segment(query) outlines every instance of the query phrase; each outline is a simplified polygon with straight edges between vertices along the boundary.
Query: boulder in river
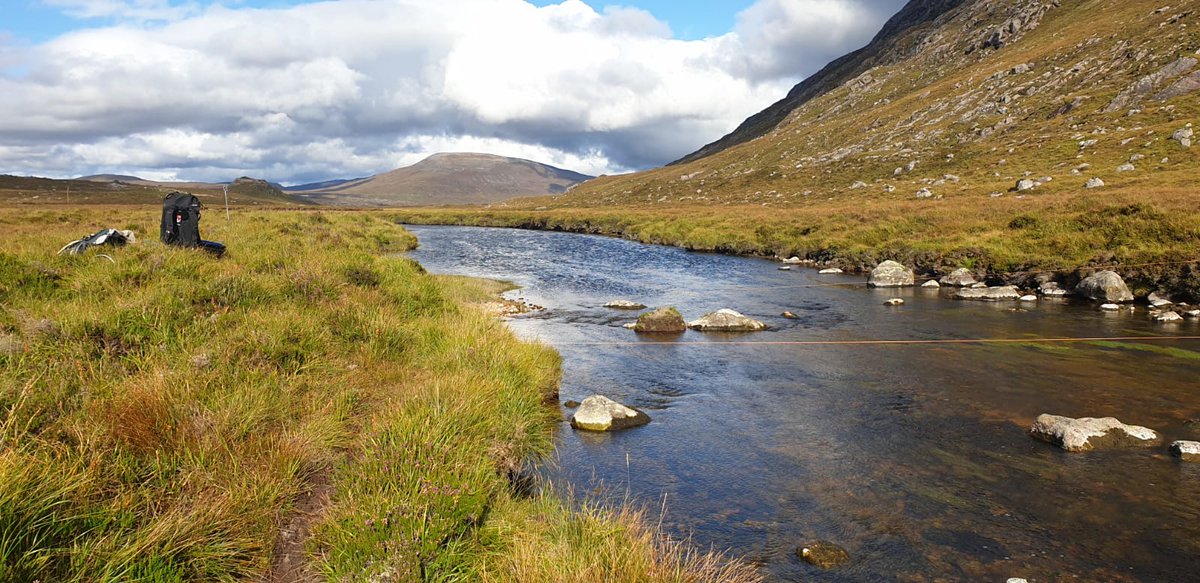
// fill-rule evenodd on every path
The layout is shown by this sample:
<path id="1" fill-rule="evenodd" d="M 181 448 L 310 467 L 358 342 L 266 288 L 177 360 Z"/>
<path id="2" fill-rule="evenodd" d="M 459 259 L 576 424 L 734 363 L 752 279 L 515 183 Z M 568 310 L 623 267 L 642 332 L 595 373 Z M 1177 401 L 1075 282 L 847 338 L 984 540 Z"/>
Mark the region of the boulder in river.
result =
<path id="1" fill-rule="evenodd" d="M 959 290 L 954 293 L 953 298 L 961 300 L 995 301 L 1010 300 L 1017 300 L 1023 296 L 1016 286 L 1001 286 L 978 288 L 968 288 Z"/>
<path id="2" fill-rule="evenodd" d="M 798 316 L 794 313 L 790 311 L 785 311 L 781 314 L 783 318 L 790 319 L 798 319 Z"/>
<path id="3" fill-rule="evenodd" d="M 940 288 L 940 283 L 936 280 L 932 279 L 923 283 L 920 287 L 925 288 L 934 288 L 932 289 Z"/>
<path id="4" fill-rule="evenodd" d="M 626 310 L 639 310 L 644 309 L 648 306 L 639 303 L 627 300 L 614 300 L 606 303 L 604 307 L 608 308 Z"/>
<path id="5" fill-rule="evenodd" d="M 1121 308 L 1119 304 L 1109 303 L 1104 303 L 1099 306 L 1099 309 L 1105 311 L 1117 311 Z"/>
<path id="6" fill-rule="evenodd" d="M 635 332 L 644 333 L 680 333 L 686 331 L 686 324 L 680 313 L 673 307 L 663 307 L 641 315 L 632 328 Z"/>
<path id="7" fill-rule="evenodd" d="M 973 273 L 968 268 L 958 268 L 949 274 L 942 277 L 939 282 L 942 285 L 961 287 L 967 287 L 977 283 Z"/>
<path id="8" fill-rule="evenodd" d="M 904 300 L 901 298 L 892 298 L 885 301 L 883 305 L 890 306 L 899 306 L 904 304 Z"/>
<path id="9" fill-rule="evenodd" d="M 793 256 L 782 260 L 783 263 L 788 264 L 800 264 L 804 261 L 797 256 Z"/>
<path id="10" fill-rule="evenodd" d="M 1200 461 L 1200 442 L 1180 440 L 1173 442 L 1170 446 L 1170 450 L 1171 454 L 1185 461 Z"/>
<path id="11" fill-rule="evenodd" d="M 868 286 L 873 287 L 904 287 L 913 286 L 915 282 L 915 278 L 913 270 L 908 268 L 901 264 L 890 259 L 879 264 L 876 268 L 871 271 L 868 281 Z"/>
<path id="12" fill-rule="evenodd" d="M 1063 297 L 1069 295 L 1069 291 L 1061 288 L 1057 282 L 1049 281 L 1041 284 L 1038 291 L 1041 295 L 1049 297 Z"/>
<path id="13" fill-rule="evenodd" d="M 1020 297 L 1018 301 L 1025 302 L 1035 302 L 1039 299 L 1036 295 L 1028 294 Z"/>
<path id="14" fill-rule="evenodd" d="M 845 563 L 849 561 L 849 554 L 841 547 L 833 543 L 822 541 L 818 541 L 805 545 L 797 550 L 802 559 L 811 564 L 823 569 L 828 569 Z"/>
<path id="15" fill-rule="evenodd" d="M 818 271 L 818 274 L 839 274 L 843 273 L 843 270 L 839 268 L 826 268 Z"/>
<path id="16" fill-rule="evenodd" d="M 1076 287 L 1077 294 L 1090 299 L 1107 303 L 1120 303 L 1133 301 L 1135 298 L 1119 274 L 1109 270 L 1103 270 L 1095 273 L 1083 279 Z"/>
<path id="17" fill-rule="evenodd" d="M 687 327 L 703 331 L 759 331 L 767 329 L 767 325 L 761 321 L 755 320 L 731 309 L 726 308 L 708 314 L 698 319 L 687 323 Z"/>
<path id="18" fill-rule="evenodd" d="M 1160 312 L 1154 313 L 1150 316 L 1154 321 L 1163 323 L 1178 322 L 1184 320 L 1183 316 L 1174 311 L 1162 311 Z"/>
<path id="19" fill-rule="evenodd" d="M 1067 451 L 1079 452 L 1097 448 L 1131 446 L 1153 446 L 1160 438 L 1156 432 L 1146 427 L 1124 424 L 1112 417 L 1098 418 L 1085 417 L 1076 419 L 1048 414 L 1043 414 L 1038 416 L 1030 430 L 1031 436 L 1058 446 Z"/>
<path id="20" fill-rule="evenodd" d="M 644 425 L 650 422 L 650 417 L 643 412 L 626 406 L 600 395 L 591 395 L 583 400 L 571 418 L 571 426 L 577 429 L 592 431 L 612 431 Z"/>

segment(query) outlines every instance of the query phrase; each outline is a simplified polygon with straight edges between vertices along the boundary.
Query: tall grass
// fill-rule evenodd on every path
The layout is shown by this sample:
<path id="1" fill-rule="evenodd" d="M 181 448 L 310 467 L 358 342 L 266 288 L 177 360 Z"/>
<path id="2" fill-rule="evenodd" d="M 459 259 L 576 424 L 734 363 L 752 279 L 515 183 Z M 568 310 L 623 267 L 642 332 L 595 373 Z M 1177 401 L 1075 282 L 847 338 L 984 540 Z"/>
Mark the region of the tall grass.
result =
<path id="1" fill-rule="evenodd" d="M 639 522 L 619 514 L 576 513 L 555 498 L 517 502 L 509 478 L 551 449 L 559 359 L 549 348 L 517 341 L 500 323 L 467 304 L 489 298 L 500 286 L 431 276 L 412 261 L 390 256 L 415 245 L 415 239 L 383 216 L 364 213 L 246 212 L 207 233 L 228 243 L 230 254 L 219 261 L 199 252 L 166 248 L 152 240 L 118 249 L 72 257 L 54 255 L 62 242 L 113 224 L 153 234 L 156 208 L 49 212 L 0 211 L 7 237 L 0 265 L 0 581 L 235 581 L 268 579 L 280 531 L 306 493 L 321 483 L 334 486 L 327 506 L 315 510 L 305 561 L 330 580 L 448 581 L 498 580 L 529 581 L 528 574 L 541 573 L 549 580 L 587 580 L 598 570 L 581 558 L 556 568 L 567 541 L 554 541 L 541 556 L 496 522 L 560 523 L 565 534 L 585 529 L 595 547 L 640 547 L 651 562 L 597 557 L 609 572 L 643 573 L 655 581 L 721 580 L 700 567 L 664 567 L 675 554 Z"/>

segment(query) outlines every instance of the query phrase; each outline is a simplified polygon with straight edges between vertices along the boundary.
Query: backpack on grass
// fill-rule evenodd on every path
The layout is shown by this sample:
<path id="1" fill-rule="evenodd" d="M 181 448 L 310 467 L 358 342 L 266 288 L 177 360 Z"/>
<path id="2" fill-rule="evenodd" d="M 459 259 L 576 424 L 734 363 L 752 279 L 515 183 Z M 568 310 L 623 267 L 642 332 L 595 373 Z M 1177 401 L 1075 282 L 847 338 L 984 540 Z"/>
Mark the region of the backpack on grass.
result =
<path id="1" fill-rule="evenodd" d="M 201 206 L 200 200 L 193 194 L 176 191 L 170 193 L 164 198 L 161 227 L 161 240 L 164 244 L 192 248 L 200 248 L 219 257 L 225 253 L 225 246 L 220 243 L 202 240 L 199 231 L 199 225 Z"/>

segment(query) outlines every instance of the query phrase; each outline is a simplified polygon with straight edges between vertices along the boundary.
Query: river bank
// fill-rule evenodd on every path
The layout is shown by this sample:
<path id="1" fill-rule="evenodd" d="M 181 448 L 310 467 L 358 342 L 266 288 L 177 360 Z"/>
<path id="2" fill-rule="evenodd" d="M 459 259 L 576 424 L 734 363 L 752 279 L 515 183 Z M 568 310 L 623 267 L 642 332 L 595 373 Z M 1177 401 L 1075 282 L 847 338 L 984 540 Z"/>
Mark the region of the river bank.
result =
<path id="1" fill-rule="evenodd" d="M 1054 280 L 1067 289 L 1095 270 L 1113 269 L 1122 275 L 1139 298 L 1157 290 L 1193 303 L 1200 301 L 1200 271 L 1195 252 L 1200 246 L 1200 230 L 1188 221 L 1200 217 L 1183 197 L 1160 197 L 1161 205 L 1147 204 L 1133 193 L 1112 192 L 1102 198 L 1085 195 L 1057 199 L 1022 198 L 993 199 L 977 208 L 942 206 L 922 207 L 911 201 L 881 201 L 868 207 L 816 203 L 803 209 L 775 209 L 760 207 L 699 207 L 602 209 L 596 208 L 518 209 L 394 209 L 388 213 L 401 223 L 501 227 L 604 235 L 696 251 L 759 257 L 797 258 L 855 273 L 865 273 L 884 260 L 894 260 L 915 269 L 917 273 L 933 279 L 965 266 L 991 283 L 1036 288 L 1041 281 Z"/>
<path id="2" fill-rule="evenodd" d="M 203 233 L 229 246 L 223 259 L 156 243 L 158 208 L 0 210 L 6 241 L 0 259 L 0 579 L 72 581 L 119 580 L 351 580 L 604 581 L 619 577 L 647 581 L 757 581 L 753 570 L 712 553 L 698 553 L 662 537 L 635 509 L 576 501 L 513 487 L 513 479 L 552 450 L 560 358 L 546 346 L 520 341 L 492 315 L 469 305 L 496 292 L 488 283 L 433 277 L 414 261 L 392 257 L 417 245 L 413 236 L 375 213 L 242 211 L 229 224 L 213 221 Z M 62 243 L 105 227 L 133 230 L 142 242 L 71 256 L 54 255 Z"/>

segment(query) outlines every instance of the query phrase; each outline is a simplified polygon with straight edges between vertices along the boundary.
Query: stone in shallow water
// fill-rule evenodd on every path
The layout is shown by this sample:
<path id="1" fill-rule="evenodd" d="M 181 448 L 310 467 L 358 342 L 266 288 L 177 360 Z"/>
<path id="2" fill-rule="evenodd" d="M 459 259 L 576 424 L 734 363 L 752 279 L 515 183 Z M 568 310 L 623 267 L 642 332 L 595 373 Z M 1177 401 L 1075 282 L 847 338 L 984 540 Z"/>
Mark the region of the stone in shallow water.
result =
<path id="1" fill-rule="evenodd" d="M 1085 451 L 1097 448 L 1131 446 L 1151 446 L 1158 442 L 1159 437 L 1156 432 L 1146 427 L 1124 424 L 1112 417 L 1098 418 L 1087 417 L 1075 419 L 1047 414 L 1038 415 L 1029 432 L 1034 438 L 1054 444 L 1068 451 Z"/>
<path id="2" fill-rule="evenodd" d="M 843 273 L 843 270 L 839 268 L 826 268 L 818 271 L 818 274 L 839 274 Z"/>
<path id="3" fill-rule="evenodd" d="M 606 303 L 604 307 L 613 309 L 636 310 L 646 309 L 646 306 L 642 304 L 628 300 L 614 300 Z"/>
<path id="4" fill-rule="evenodd" d="M 923 283 L 920 287 L 927 288 L 939 288 L 940 286 L 939 281 L 931 279 Z"/>
<path id="5" fill-rule="evenodd" d="M 997 287 L 971 288 L 962 289 L 954 293 L 954 299 L 965 300 L 995 301 L 1019 299 L 1022 295 L 1015 286 L 995 286 Z"/>
<path id="6" fill-rule="evenodd" d="M 1108 303 L 1132 302 L 1135 298 L 1120 275 L 1110 270 L 1103 270 L 1084 278 L 1077 286 L 1075 292 L 1080 295 L 1087 298 Z"/>
<path id="7" fill-rule="evenodd" d="M 868 281 L 868 286 L 873 287 L 904 287 L 913 286 L 915 282 L 915 278 L 913 270 L 908 268 L 901 264 L 890 259 L 879 264 L 876 268 L 871 271 Z"/>
<path id="8" fill-rule="evenodd" d="M 941 278 L 939 283 L 943 285 L 962 287 L 966 287 L 975 284 L 976 280 L 973 273 L 968 268 L 958 268 L 949 274 Z"/>
<path id="9" fill-rule="evenodd" d="M 1172 443 L 1170 447 L 1170 452 L 1176 457 L 1178 457 L 1185 461 L 1200 461 L 1200 442 L 1194 441 L 1179 440 Z"/>
<path id="10" fill-rule="evenodd" d="M 686 323 L 689 328 L 705 331 L 761 331 L 767 328 L 765 323 L 748 317 L 731 309 L 726 308 L 708 314 L 699 319 Z"/>
<path id="11" fill-rule="evenodd" d="M 686 324 L 679 312 L 673 307 L 664 307 L 642 315 L 638 319 L 632 328 L 635 332 L 644 333 L 680 333 L 686 331 Z"/>
<path id="12" fill-rule="evenodd" d="M 571 425 L 577 429 L 592 431 L 611 431 L 644 425 L 650 422 L 650 417 L 643 412 L 626 406 L 600 395 L 593 395 L 585 398 L 571 418 Z"/>
<path id="13" fill-rule="evenodd" d="M 1100 309 L 1106 311 L 1116 311 L 1120 309 L 1120 306 L 1117 304 L 1110 303 L 1106 303 L 1099 306 Z"/>
<path id="14" fill-rule="evenodd" d="M 798 316 L 794 313 L 790 311 L 786 311 L 781 314 L 783 318 L 790 319 L 798 319 Z"/>
<path id="15" fill-rule="evenodd" d="M 806 562 L 823 569 L 828 569 L 848 562 L 850 557 L 846 551 L 838 545 L 824 541 L 818 541 L 806 545 L 798 549 L 798 553 Z"/>
<path id="16" fill-rule="evenodd" d="M 885 301 L 883 305 L 892 306 L 899 306 L 904 304 L 904 300 L 900 298 L 892 298 Z"/>

